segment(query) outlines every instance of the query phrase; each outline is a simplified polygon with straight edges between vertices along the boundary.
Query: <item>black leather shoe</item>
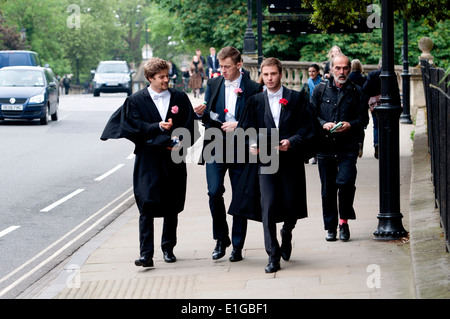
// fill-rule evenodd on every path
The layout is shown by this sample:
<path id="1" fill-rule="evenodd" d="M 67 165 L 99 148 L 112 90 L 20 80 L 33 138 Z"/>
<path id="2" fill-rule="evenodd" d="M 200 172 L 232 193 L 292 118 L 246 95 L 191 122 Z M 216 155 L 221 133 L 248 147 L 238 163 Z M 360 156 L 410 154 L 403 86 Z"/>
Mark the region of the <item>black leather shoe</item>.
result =
<path id="1" fill-rule="evenodd" d="M 167 263 L 172 263 L 176 261 L 176 257 L 173 253 L 172 251 L 165 251 L 164 254 L 164 261 Z"/>
<path id="2" fill-rule="evenodd" d="M 231 252 L 229 260 L 232 262 L 235 262 L 243 260 L 242 253 L 242 249 L 237 248 L 233 248 L 232 252 Z"/>
<path id="3" fill-rule="evenodd" d="M 290 258 L 292 250 L 292 242 L 291 244 L 292 237 L 292 233 L 289 231 L 287 231 L 282 228 L 280 231 L 282 241 L 281 242 L 281 256 L 283 260 L 288 261 Z"/>
<path id="4" fill-rule="evenodd" d="M 279 262 L 271 262 L 266 266 L 265 271 L 265 273 L 273 273 L 279 271 L 281 267 Z"/>
<path id="5" fill-rule="evenodd" d="M 337 232 L 335 231 L 328 231 L 326 236 L 326 240 L 329 241 L 335 241 L 338 239 L 336 238 Z"/>
<path id="6" fill-rule="evenodd" d="M 339 236 L 340 240 L 344 241 L 348 241 L 350 238 L 350 234 L 349 227 L 347 223 L 343 223 L 343 224 L 339 226 Z"/>
<path id="7" fill-rule="evenodd" d="M 230 242 L 226 243 L 225 243 L 222 241 L 218 240 L 216 244 L 216 246 L 214 250 L 213 249 L 212 258 L 213 260 L 217 260 L 221 258 L 225 255 L 226 249 L 229 245 L 230 247 Z"/>
<path id="8" fill-rule="evenodd" d="M 152 267 L 154 266 L 153 259 L 151 258 L 143 257 L 138 258 L 140 259 L 135 260 L 135 265 L 137 266 L 148 267 Z"/>

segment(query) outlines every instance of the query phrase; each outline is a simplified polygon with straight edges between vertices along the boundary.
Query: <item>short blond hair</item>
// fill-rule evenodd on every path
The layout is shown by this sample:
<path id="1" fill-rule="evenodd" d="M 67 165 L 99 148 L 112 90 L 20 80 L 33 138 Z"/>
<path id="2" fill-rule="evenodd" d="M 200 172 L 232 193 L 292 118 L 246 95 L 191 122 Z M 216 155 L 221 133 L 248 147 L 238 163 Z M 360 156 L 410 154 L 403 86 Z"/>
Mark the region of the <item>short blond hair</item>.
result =
<path id="1" fill-rule="evenodd" d="M 170 68 L 168 62 L 160 58 L 154 57 L 146 61 L 143 68 L 144 70 L 144 74 L 145 78 L 149 80 L 155 76 L 157 74 L 163 70 L 169 70 Z"/>

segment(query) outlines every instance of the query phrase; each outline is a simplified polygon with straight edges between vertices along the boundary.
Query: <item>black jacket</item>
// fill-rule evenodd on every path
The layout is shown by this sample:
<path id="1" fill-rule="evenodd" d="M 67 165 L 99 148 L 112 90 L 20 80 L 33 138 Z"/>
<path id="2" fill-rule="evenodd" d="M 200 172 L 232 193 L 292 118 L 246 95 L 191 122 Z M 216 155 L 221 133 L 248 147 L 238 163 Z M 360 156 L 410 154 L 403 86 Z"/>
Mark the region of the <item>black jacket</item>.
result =
<path id="1" fill-rule="evenodd" d="M 345 121 L 350 123 L 351 127 L 349 131 L 340 133 L 331 133 L 326 130 L 321 130 L 324 137 L 324 142 L 318 155 L 332 155 L 341 152 L 359 153 L 359 145 L 363 131 L 369 120 L 367 109 L 367 99 L 364 95 L 361 87 L 348 80 L 341 89 L 337 88 L 333 78 L 328 81 L 323 81 L 316 86 L 311 97 L 311 104 L 316 113 L 321 126 L 328 122 L 332 122 L 337 123 L 341 121 Z"/>
<path id="2" fill-rule="evenodd" d="M 167 149 L 173 132 L 178 128 L 186 128 L 192 137 L 190 142 L 187 138 L 182 142 L 193 146 L 194 126 L 194 113 L 188 96 L 183 92 L 169 88 L 171 94 L 169 106 L 165 121 L 171 118 L 174 126 L 169 130 L 162 131 L 159 127 L 159 123 L 162 119 L 146 87 L 127 98 L 122 106 L 114 112 L 107 123 L 101 136 L 101 140 L 125 138 L 135 143 L 135 152 L 136 156 L 133 177 L 134 192 L 137 206 L 141 213 L 147 212 L 154 217 L 163 217 L 181 212 L 184 208 L 187 182 L 187 171 L 185 162 L 176 163 L 172 158 L 171 151 Z M 178 106 L 178 111 L 172 111 L 174 106 Z"/>

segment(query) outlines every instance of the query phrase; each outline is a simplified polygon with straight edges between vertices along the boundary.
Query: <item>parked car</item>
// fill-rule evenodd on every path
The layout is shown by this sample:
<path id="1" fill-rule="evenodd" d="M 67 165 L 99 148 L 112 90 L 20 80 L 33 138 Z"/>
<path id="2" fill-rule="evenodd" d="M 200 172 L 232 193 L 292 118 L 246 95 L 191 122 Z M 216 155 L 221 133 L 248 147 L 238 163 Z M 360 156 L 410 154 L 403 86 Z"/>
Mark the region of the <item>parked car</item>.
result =
<path id="1" fill-rule="evenodd" d="M 8 51 L 0 51 L 0 69 L 4 67 L 11 66 L 42 66 L 38 53 L 32 51 L 18 50 L 10 50 Z"/>
<path id="2" fill-rule="evenodd" d="M 52 121 L 58 121 L 59 93 L 59 82 L 54 75 L 51 69 L 41 67 L 29 66 L 17 66 L 13 67 L 5 67 L 0 70 L 0 120 L 9 119 L 28 119 L 26 120 L 40 119 L 40 124 L 47 125 L 50 115 Z"/>
<path id="3" fill-rule="evenodd" d="M 128 96 L 132 94 L 132 80 L 131 75 L 136 71 L 130 70 L 126 61 L 101 61 L 95 71 L 93 70 L 90 72 L 94 74 L 93 83 L 93 95 L 98 96 L 102 93 L 109 93 L 126 92 Z"/>

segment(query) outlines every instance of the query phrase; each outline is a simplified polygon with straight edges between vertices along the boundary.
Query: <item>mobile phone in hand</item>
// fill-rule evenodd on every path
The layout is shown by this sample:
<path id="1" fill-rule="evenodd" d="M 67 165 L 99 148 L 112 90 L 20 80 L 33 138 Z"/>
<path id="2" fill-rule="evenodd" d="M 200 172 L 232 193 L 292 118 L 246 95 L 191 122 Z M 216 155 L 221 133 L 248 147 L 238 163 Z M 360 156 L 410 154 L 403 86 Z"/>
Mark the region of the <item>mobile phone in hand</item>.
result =
<path id="1" fill-rule="evenodd" d="M 341 122 L 337 123 L 331 130 L 330 128 L 330 133 L 332 133 L 337 129 L 341 127 L 342 127 L 343 123 Z"/>

